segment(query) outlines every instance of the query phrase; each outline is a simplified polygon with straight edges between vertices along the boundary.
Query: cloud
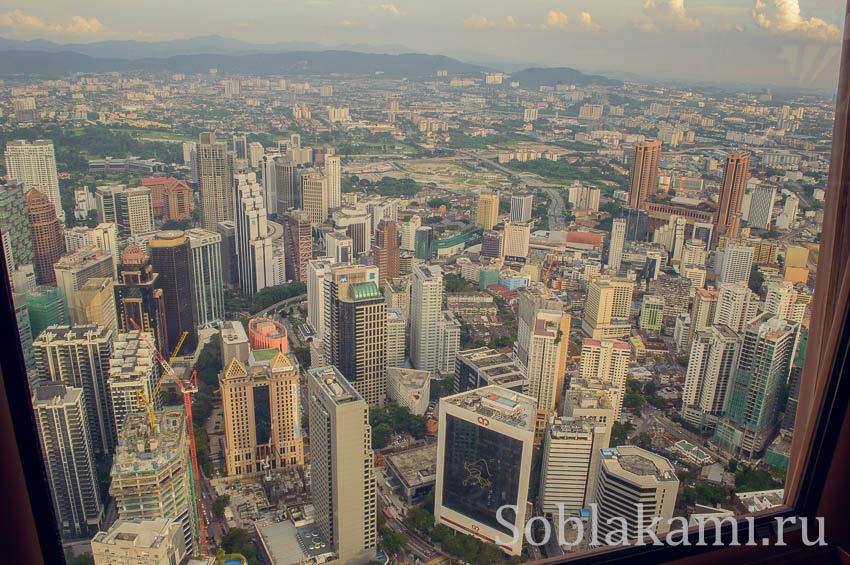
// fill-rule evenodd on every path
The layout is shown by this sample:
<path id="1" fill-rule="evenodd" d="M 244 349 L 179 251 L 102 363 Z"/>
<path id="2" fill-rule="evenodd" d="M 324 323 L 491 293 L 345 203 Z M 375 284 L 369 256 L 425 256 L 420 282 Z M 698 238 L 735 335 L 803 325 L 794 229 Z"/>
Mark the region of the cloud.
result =
<path id="1" fill-rule="evenodd" d="M 392 3 L 380 4 L 380 8 L 384 11 L 389 13 L 395 16 L 401 16 L 402 12 Z"/>
<path id="2" fill-rule="evenodd" d="M 754 6 L 751 13 L 756 24 L 763 29 L 778 33 L 796 34 L 815 39 L 834 40 L 839 37 L 838 27 L 823 20 L 815 17 L 805 18 L 801 15 L 801 9 L 799 0 L 755 0 Z"/>
<path id="3" fill-rule="evenodd" d="M 0 28 L 9 28 L 14 32 L 64 33 L 69 34 L 93 34 L 102 32 L 106 29 L 96 17 L 88 19 L 81 16 L 73 16 L 67 25 L 50 23 L 37 16 L 27 14 L 20 10 L 0 14 Z"/>
<path id="4" fill-rule="evenodd" d="M 545 29 L 565 29 L 569 22 L 567 14 L 563 12 L 552 9 L 550 9 L 547 14 L 546 18 L 546 22 L 543 27 Z"/>
<path id="5" fill-rule="evenodd" d="M 581 27 L 587 31 L 596 32 L 601 30 L 601 26 L 595 22 L 589 12 L 580 12 L 580 23 Z"/>
<path id="6" fill-rule="evenodd" d="M 463 20 L 463 25 L 468 28 L 473 29 L 479 30 L 488 28 L 492 27 L 496 25 L 495 21 L 485 16 L 477 15 L 471 15 Z"/>
<path id="7" fill-rule="evenodd" d="M 643 7 L 643 12 L 646 19 L 638 26 L 645 31 L 658 32 L 669 30 L 689 32 L 701 29 L 701 23 L 698 19 L 688 15 L 685 8 L 684 0 L 644 0 Z"/>

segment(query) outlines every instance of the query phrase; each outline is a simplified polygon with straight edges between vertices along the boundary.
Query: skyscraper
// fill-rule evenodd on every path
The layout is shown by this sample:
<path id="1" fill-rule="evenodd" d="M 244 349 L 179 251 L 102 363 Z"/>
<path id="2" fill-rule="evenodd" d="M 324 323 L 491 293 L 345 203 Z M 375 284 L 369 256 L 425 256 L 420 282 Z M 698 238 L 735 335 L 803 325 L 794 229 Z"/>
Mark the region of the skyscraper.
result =
<path id="1" fill-rule="evenodd" d="M 724 248 L 716 253 L 716 258 L 715 271 L 717 274 L 718 283 L 736 283 L 740 282 L 747 283 L 750 278 L 753 262 L 754 252 L 754 248 L 750 246 L 731 242 L 727 242 Z"/>
<path id="2" fill-rule="evenodd" d="M 375 238 L 372 248 L 372 253 L 379 271 L 379 288 L 383 286 L 384 281 L 389 278 L 397 278 L 399 275 L 399 265 L 400 251 L 398 241 L 397 225 L 395 221 L 381 220 L 378 225 L 375 234 Z"/>
<path id="3" fill-rule="evenodd" d="M 112 278 L 92 278 L 87 281 L 77 290 L 73 308 L 76 312 L 72 318 L 78 320 L 77 324 L 94 324 L 107 328 L 114 333 L 118 332 L 117 312 L 115 302 L 114 282 Z"/>
<path id="4" fill-rule="evenodd" d="M 319 530 L 329 545 L 336 552 L 339 562 L 364 563 L 374 559 L 377 542 L 377 500 L 368 405 L 351 384 L 334 366 L 308 370 L 308 407 L 311 451 L 311 476 L 312 492 Z"/>
<path id="5" fill-rule="evenodd" d="M 180 230 L 159 231 L 149 244 L 152 269 L 159 275 L 158 279 L 165 305 L 166 330 L 168 345 L 159 347 L 163 355 L 169 355 L 177 344 L 183 332 L 189 332 L 182 348 L 184 353 L 193 352 L 197 344 L 195 301 L 195 284 L 193 280 L 194 265 L 188 237 Z"/>
<path id="6" fill-rule="evenodd" d="M 740 333 L 750 321 L 756 317 L 758 305 L 758 299 L 744 282 L 730 284 L 721 284 L 718 296 L 712 323 L 716 325 L 726 325 L 734 331 Z"/>
<path id="7" fill-rule="evenodd" d="M 407 320 L 400 309 L 388 307 L 387 310 L 387 367 L 404 367 L 406 358 L 406 332 Z"/>
<path id="8" fill-rule="evenodd" d="M 271 231 L 268 221 L 261 188 L 254 173 L 236 175 L 234 179 L 236 195 L 236 253 L 238 264 L 240 287 L 245 295 L 252 296 L 257 292 L 273 284 L 274 274 L 273 270 L 274 266 Z"/>
<path id="9" fill-rule="evenodd" d="M 105 185 L 96 187 L 95 195 L 98 213 L 98 221 L 102 223 L 115 223 L 118 227 L 118 235 L 123 240 L 129 237 L 151 232 L 154 228 L 151 189 L 147 187 L 139 187 L 129 188 L 124 185 Z"/>
<path id="10" fill-rule="evenodd" d="M 658 182 L 658 171 L 661 149 L 661 140 L 649 140 L 643 142 L 639 142 L 635 144 L 633 161 L 630 176 L 629 201 L 629 208 L 643 208 L 646 201 L 656 193 Z"/>
<path id="11" fill-rule="evenodd" d="M 754 187 L 751 192 L 747 221 L 748 226 L 764 230 L 768 230 L 771 226 L 773 210 L 776 196 L 776 186 L 763 183 Z"/>
<path id="12" fill-rule="evenodd" d="M 714 238 L 715 245 L 720 238 L 735 239 L 739 234 L 741 218 L 741 207 L 748 175 L 750 154 L 746 152 L 731 152 L 727 156 L 721 181 L 718 210 L 715 223 Z"/>
<path id="13" fill-rule="evenodd" d="M 164 518 L 133 520 L 118 520 L 105 532 L 98 532 L 91 542 L 94 565 L 127 565 L 131 563 L 145 563 L 149 565 L 171 565 L 182 562 L 187 555 L 181 525 Z"/>
<path id="14" fill-rule="evenodd" d="M 582 343 L 580 367 L 580 375 L 583 380 L 605 383 L 609 388 L 609 397 L 614 413 L 614 417 L 618 419 L 621 413 L 626 389 L 627 374 L 631 352 L 627 342 L 617 340 L 585 338 Z"/>
<path id="15" fill-rule="evenodd" d="M 308 315 L 307 320 L 310 326 L 315 333 L 317 339 L 322 339 L 324 330 L 325 320 L 324 307 L 325 309 L 325 297 L 324 293 L 325 287 L 325 276 L 334 263 L 332 259 L 328 258 L 321 258 L 309 261 L 308 265 L 307 290 L 307 301 Z"/>
<path id="16" fill-rule="evenodd" d="M 53 141 L 46 140 L 37 140 L 30 142 L 23 140 L 16 140 L 8 143 L 5 150 L 6 170 L 7 179 L 13 179 L 23 184 L 25 191 L 37 190 L 44 194 L 53 207 L 55 215 L 59 220 L 60 224 L 64 224 L 65 217 L 61 202 Z"/>
<path id="17" fill-rule="evenodd" d="M 325 233 L 326 256 L 332 259 L 334 263 L 345 264 L 351 264 L 354 257 L 354 251 L 353 247 L 354 243 L 351 237 L 342 232 L 336 231 Z"/>
<path id="18" fill-rule="evenodd" d="M 277 214 L 283 214 L 293 208 L 300 208 L 301 204 L 300 183 L 300 173 L 298 168 L 287 157 L 279 156 L 274 159 L 275 180 L 277 203 Z"/>
<path id="19" fill-rule="evenodd" d="M 54 206 L 45 194 L 37 189 L 32 189 L 27 192 L 25 197 L 28 216 L 29 231 L 31 235 L 37 284 L 46 285 L 56 285 L 56 278 L 53 266 L 65 251 L 64 245 L 62 220 L 57 217 Z"/>
<path id="20" fill-rule="evenodd" d="M 59 382 L 36 386 L 33 396 L 33 408 L 52 501 L 61 536 L 67 539 L 81 538 L 96 532 L 103 518 L 103 508 L 99 491 L 92 446 L 86 421 L 86 410 L 84 396 L 82 389 L 67 387 Z"/>
<path id="21" fill-rule="evenodd" d="M 783 407 L 782 400 L 796 350 L 799 325 L 763 314 L 748 323 L 742 335 L 741 351 L 726 405 L 726 416 L 717 423 L 714 440 L 730 453 L 749 458 L 758 457 L 764 450 L 779 424 L 779 415 Z"/>
<path id="22" fill-rule="evenodd" d="M 93 228 L 78 226 L 64 230 L 64 238 L 66 251 L 70 253 L 81 249 L 90 248 L 98 249 L 112 257 L 113 267 L 113 278 L 117 278 L 117 266 L 120 262 L 119 258 L 118 239 L 118 233 L 116 224 L 112 223 L 101 223 Z"/>
<path id="23" fill-rule="evenodd" d="M 360 265 L 332 267 L 325 277 L 325 312 L 324 353 L 326 362 L 339 370 L 370 406 L 379 406 L 383 404 L 386 394 L 386 337 L 387 327 L 386 304 L 377 286 L 378 268 Z"/>
<path id="24" fill-rule="evenodd" d="M 533 194 L 515 194 L 511 196 L 511 204 L 510 221 L 520 223 L 529 222 L 532 216 L 533 202 Z"/>
<path id="25" fill-rule="evenodd" d="M 634 286 L 633 281 L 602 276 L 597 276 L 591 280 L 587 287 L 587 293 L 582 324 L 582 329 L 585 335 L 594 338 L 617 338 L 629 336 L 631 329 L 630 321 L 632 297 Z"/>
<path id="26" fill-rule="evenodd" d="M 505 222 L 504 227 L 502 252 L 504 260 L 509 262 L 524 263 L 528 257 L 530 240 L 531 226 L 530 222 L 521 223 L 517 222 Z"/>
<path id="27" fill-rule="evenodd" d="M 434 513 L 437 523 L 490 543 L 500 539 L 500 548 L 512 555 L 520 555 L 523 541 L 522 535 L 512 540 L 512 531 L 502 523 L 508 522 L 520 530 L 526 522 L 526 506 L 532 463 L 536 410 L 536 399 L 496 386 L 489 386 L 442 398 L 440 404 Z"/>
<path id="28" fill-rule="evenodd" d="M 186 417 L 182 408 L 171 407 L 157 412 L 155 416 L 156 430 L 151 430 L 147 414 L 143 412 L 128 415 L 124 427 L 121 431 L 110 474 L 111 478 L 109 491 L 115 502 L 119 518 L 123 520 L 133 520 L 163 518 L 180 524 L 183 543 L 190 554 L 195 551 L 196 510 L 193 489 L 189 442 L 186 431 Z"/>
<path id="29" fill-rule="evenodd" d="M 56 287 L 40 285 L 26 294 L 26 301 L 32 335 L 35 339 L 46 327 L 57 324 L 62 325 L 68 323 L 68 307 L 63 293 Z"/>
<path id="30" fill-rule="evenodd" d="M 195 312 L 198 316 L 197 323 L 201 327 L 224 320 L 224 286 L 222 280 L 221 257 L 221 234 L 197 228 L 193 228 L 185 232 L 189 240 L 189 246 L 192 251 L 192 280 L 195 284 Z"/>
<path id="31" fill-rule="evenodd" d="M 713 428 L 719 418 L 723 416 L 734 371 L 737 364 L 740 350 L 740 340 L 737 333 L 725 325 L 716 325 L 698 331 L 692 344 L 685 379 L 682 404 L 682 417 L 692 425 L 702 428 Z"/>
<path id="32" fill-rule="evenodd" d="M 307 282 L 307 266 L 312 257 L 312 230 L 310 218 L 303 211 L 291 210 L 284 218 L 284 233 L 286 264 L 286 279 L 292 281 Z"/>
<path id="33" fill-rule="evenodd" d="M 617 218 L 613 220 L 610 236 L 607 267 L 608 272 L 615 275 L 619 272 L 621 266 L 625 239 L 627 224 L 625 218 Z"/>
<path id="34" fill-rule="evenodd" d="M 118 275 L 118 280 L 114 286 L 119 331 L 123 333 L 136 329 L 136 323 L 143 331 L 153 334 L 158 348 L 165 352 L 168 348 L 166 304 L 159 274 L 154 271 L 150 261 L 146 259 L 143 251 L 138 246 L 130 245 L 123 250 Z"/>
<path id="35" fill-rule="evenodd" d="M 700 289 L 696 291 L 690 317 L 690 323 L 687 340 L 689 350 L 690 346 L 697 331 L 707 328 L 713 324 L 719 295 L 717 290 Z"/>
<path id="36" fill-rule="evenodd" d="M 44 381 L 58 382 L 83 391 L 88 433 L 94 453 L 107 458 L 114 448 L 116 437 L 113 421 L 111 399 L 108 384 L 109 364 L 113 349 L 113 334 L 111 330 L 101 326 L 91 325 L 68 326 L 54 325 L 47 328 L 33 342 L 38 378 Z"/>
<path id="37" fill-rule="evenodd" d="M 5 184 L 0 184 L 0 229 L 4 242 L 8 239 L 15 265 L 31 264 L 34 262 L 33 241 L 29 229 L 28 211 L 25 197 L 23 183 L 9 182 Z M 7 263 L 11 260 L 7 256 Z M 13 266 L 10 270 L 14 270 Z"/>
<path id="38" fill-rule="evenodd" d="M 225 221 L 218 224 L 216 231 L 221 237 L 221 252 L 222 278 L 224 285 L 230 288 L 238 286 L 239 277 L 238 272 L 238 263 L 236 255 L 236 226 L 234 221 Z"/>
<path id="39" fill-rule="evenodd" d="M 537 312 L 531 332 L 531 339 L 526 370 L 528 381 L 528 394 L 537 401 L 537 409 L 548 414 L 552 413 L 562 397 L 569 341 L 570 316 L 558 310 L 542 310 Z"/>
<path id="40" fill-rule="evenodd" d="M 71 324 L 79 324 L 83 322 L 78 316 L 79 312 L 76 306 L 76 292 L 89 280 L 93 278 L 111 278 L 114 273 L 112 257 L 98 249 L 86 248 L 74 252 L 64 256 L 53 266 L 57 281 L 57 286 L 63 293 L 69 306 L 70 320 Z"/>
<path id="41" fill-rule="evenodd" d="M 459 349 L 461 330 L 461 324 L 451 311 L 446 310 L 441 313 L 441 317 L 438 328 L 439 333 L 438 346 L 438 359 L 437 370 L 440 375 L 453 375 L 455 370 L 456 357 Z"/>
<path id="42" fill-rule="evenodd" d="M 485 230 L 489 230 L 493 228 L 498 221 L 499 213 L 499 197 L 498 193 L 482 193 L 477 195 L 475 210 L 476 214 L 475 219 L 475 224 Z"/>
<path id="43" fill-rule="evenodd" d="M 411 293 L 410 320 L 410 357 L 414 368 L 434 372 L 438 369 L 439 347 L 439 326 L 442 309 L 443 284 L 441 267 L 428 265 L 417 265 L 413 271 Z"/>
<path id="44" fill-rule="evenodd" d="M 114 339 L 114 346 L 109 363 L 109 373 L 108 382 L 113 419 L 113 428 L 119 439 L 125 422 L 129 415 L 140 411 L 140 402 L 144 399 L 150 399 L 156 410 L 162 408 L 162 398 L 158 395 L 154 398 L 153 393 L 161 375 L 160 366 L 155 357 L 155 352 L 140 331 L 134 331 L 118 334 Z"/>
<path id="45" fill-rule="evenodd" d="M 247 356 L 235 356 L 225 359 L 225 366 L 219 378 L 224 416 L 225 448 L 224 458 L 228 475 L 251 475 L 269 471 L 275 471 L 304 463 L 303 436 L 301 432 L 298 366 L 294 358 L 278 349 L 249 349 Z M 242 323 L 229 321 L 221 331 L 223 340 L 231 340 L 231 334 L 238 341 L 248 341 Z M 249 413 L 255 415 L 249 419 L 243 416 Z"/>
<path id="46" fill-rule="evenodd" d="M 316 224 L 322 224 L 328 219 L 327 179 L 322 173 L 312 173 L 300 176 L 301 208 L 310 219 L 311 223 Z"/>
<path id="47" fill-rule="evenodd" d="M 519 290 L 517 325 L 517 340 L 514 348 L 516 357 L 523 366 L 528 366 L 528 356 L 531 345 L 532 334 L 538 312 L 542 310 L 560 310 L 562 304 L 552 292 L 543 285 L 534 285 Z"/>
<path id="48" fill-rule="evenodd" d="M 764 311 L 775 316 L 801 325 L 804 319 L 807 306 L 811 299 L 808 288 L 801 284 L 797 289 L 793 283 L 784 281 L 767 283 L 767 292 L 764 305 Z"/>
<path id="49" fill-rule="evenodd" d="M 233 219 L 233 201 L 232 186 L 233 176 L 232 159 L 226 143 L 216 141 L 215 133 L 200 133 L 196 156 L 198 173 L 198 180 L 202 210 L 202 228 L 213 232 L 219 222 Z"/>
<path id="50" fill-rule="evenodd" d="M 341 205 L 341 178 L 340 157 L 335 155 L 329 155 L 325 157 L 324 172 L 327 183 L 327 192 L 328 190 L 327 204 L 330 209 L 339 208 Z"/>

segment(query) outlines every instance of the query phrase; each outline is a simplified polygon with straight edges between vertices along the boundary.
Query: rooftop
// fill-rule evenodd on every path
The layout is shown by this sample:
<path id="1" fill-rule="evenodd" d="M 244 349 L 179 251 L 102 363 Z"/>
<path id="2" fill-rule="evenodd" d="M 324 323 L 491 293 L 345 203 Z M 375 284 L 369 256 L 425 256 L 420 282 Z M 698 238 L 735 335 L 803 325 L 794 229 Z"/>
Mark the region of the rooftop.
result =
<path id="1" fill-rule="evenodd" d="M 428 381 L 430 377 L 430 372 L 421 370 L 403 368 L 399 367 L 388 367 L 386 371 L 387 378 L 391 379 L 399 384 L 404 388 L 409 389 L 414 391 L 422 389 Z"/>
<path id="2" fill-rule="evenodd" d="M 381 298 L 381 294 L 376 284 L 370 281 L 371 282 L 353 283 L 349 286 L 351 298 L 356 301 L 373 299 L 377 298 Z"/>
<path id="3" fill-rule="evenodd" d="M 244 343 L 248 343 L 248 337 L 244 327 L 240 322 L 232 322 L 230 323 L 225 323 L 220 332 L 221 336 L 222 342 L 226 344 Z"/>
<path id="4" fill-rule="evenodd" d="M 185 415 L 182 407 L 166 408 L 155 414 L 157 429 L 155 434 L 151 434 L 147 413 L 141 412 L 127 415 L 118 442 L 114 456 L 111 474 L 113 477 L 125 474 L 153 472 L 163 467 L 176 458 L 187 456 L 185 436 Z"/>
<path id="5" fill-rule="evenodd" d="M 397 453 L 390 454 L 385 456 L 385 463 L 394 469 L 396 474 L 405 484 L 406 488 L 413 488 L 435 482 L 436 478 L 437 444 L 431 443 L 424 446 Z"/>
<path id="6" fill-rule="evenodd" d="M 657 481 L 678 481 L 673 467 L 667 459 L 651 452 L 634 446 L 621 446 L 602 450 L 602 456 L 606 466 L 609 470 L 622 475 L 629 475 L 640 480 L 648 477 Z"/>
<path id="7" fill-rule="evenodd" d="M 362 401 L 362 397 L 352 386 L 336 367 L 332 366 L 309 369 L 308 373 L 318 384 L 320 388 L 328 398 L 339 404 L 357 401 Z"/>
<path id="8" fill-rule="evenodd" d="M 529 431 L 534 430 L 537 403 L 535 399 L 498 386 L 489 385 L 478 389 L 471 390 L 451 396 L 443 398 L 442 402 L 461 407 L 466 410 L 485 417 L 496 420 L 522 430 Z"/>
<path id="9" fill-rule="evenodd" d="M 141 520 L 129 520 L 119 519 L 105 532 L 98 532 L 91 542 L 96 543 L 113 545 L 117 542 L 131 542 L 133 546 L 140 548 L 158 548 L 170 538 L 169 532 L 172 522 L 167 519 L 159 517 Z"/>

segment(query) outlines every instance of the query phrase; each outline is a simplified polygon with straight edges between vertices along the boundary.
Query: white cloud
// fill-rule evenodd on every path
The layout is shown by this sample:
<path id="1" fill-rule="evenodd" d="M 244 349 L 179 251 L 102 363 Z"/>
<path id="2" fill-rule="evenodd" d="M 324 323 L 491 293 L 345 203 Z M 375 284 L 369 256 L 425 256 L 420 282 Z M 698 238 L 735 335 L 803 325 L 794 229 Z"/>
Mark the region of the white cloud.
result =
<path id="1" fill-rule="evenodd" d="M 601 26 L 594 21 L 590 13 L 585 11 L 580 13 L 580 21 L 581 27 L 587 31 L 596 32 L 601 30 Z"/>
<path id="2" fill-rule="evenodd" d="M 678 31 L 695 31 L 701 29 L 701 21 L 687 14 L 683 0 L 644 0 L 643 9 L 645 20 L 639 26 L 643 31 L 658 32 L 669 30 Z"/>
<path id="3" fill-rule="evenodd" d="M 804 18 L 801 14 L 800 0 L 755 0 L 754 6 L 751 13 L 756 24 L 764 29 L 779 33 L 793 33 L 816 39 L 833 40 L 839 38 L 839 30 L 836 26 L 816 17 Z"/>
<path id="4" fill-rule="evenodd" d="M 395 16 L 401 16 L 402 12 L 393 4 L 390 3 L 380 4 L 380 8 L 384 11 L 389 13 Z"/>
<path id="5" fill-rule="evenodd" d="M 0 14 L 0 28 L 8 28 L 15 32 L 63 33 L 70 34 L 93 34 L 102 32 L 106 29 L 96 17 L 88 19 L 81 16 L 73 16 L 67 25 L 50 23 L 37 16 L 27 14 L 20 10 Z"/>
<path id="6" fill-rule="evenodd" d="M 463 20 L 463 25 L 468 28 L 473 29 L 479 30 L 488 28 L 492 27 L 496 25 L 495 21 L 485 16 L 477 15 L 471 15 Z"/>
<path id="7" fill-rule="evenodd" d="M 543 28 L 546 29 L 564 29 L 568 26 L 569 20 L 567 14 L 558 10 L 550 9 L 547 14 L 546 18 L 546 22 Z"/>

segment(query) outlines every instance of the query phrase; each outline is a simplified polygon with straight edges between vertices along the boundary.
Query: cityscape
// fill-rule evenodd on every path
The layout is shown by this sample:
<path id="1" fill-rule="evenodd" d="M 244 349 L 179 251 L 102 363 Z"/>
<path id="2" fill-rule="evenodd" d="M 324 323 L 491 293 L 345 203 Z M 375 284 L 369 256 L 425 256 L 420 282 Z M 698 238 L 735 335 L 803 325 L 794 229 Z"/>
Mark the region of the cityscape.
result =
<path id="1" fill-rule="evenodd" d="M 29 388 L 47 481 L 67 563 L 105 565 L 392 563 L 523 563 L 666 535 L 704 520 L 746 516 L 783 504 L 819 253 L 835 107 L 834 90 L 671 81 L 552 67 L 501 69 L 445 56 L 338 51 L 182 55 L 148 59 L 15 46 L 10 38 L 0 51 L 0 233 L 26 373 L 16 385 Z"/>

